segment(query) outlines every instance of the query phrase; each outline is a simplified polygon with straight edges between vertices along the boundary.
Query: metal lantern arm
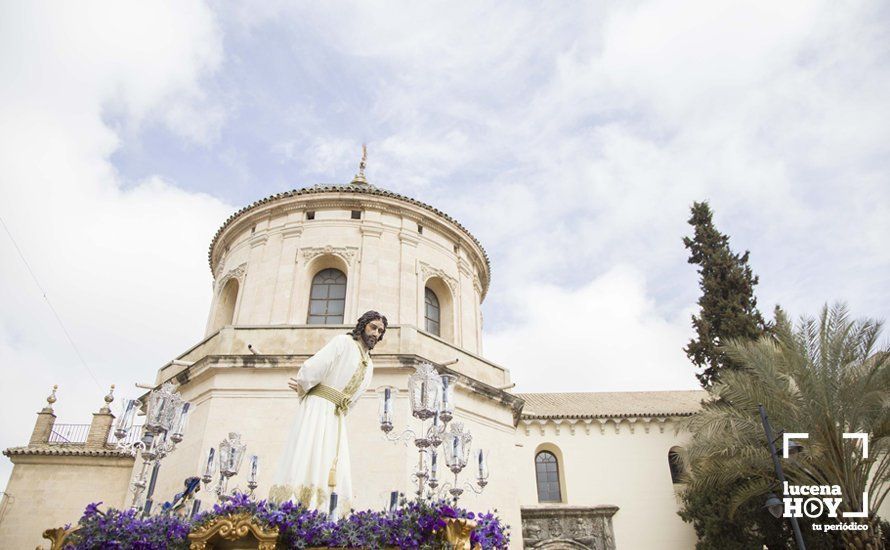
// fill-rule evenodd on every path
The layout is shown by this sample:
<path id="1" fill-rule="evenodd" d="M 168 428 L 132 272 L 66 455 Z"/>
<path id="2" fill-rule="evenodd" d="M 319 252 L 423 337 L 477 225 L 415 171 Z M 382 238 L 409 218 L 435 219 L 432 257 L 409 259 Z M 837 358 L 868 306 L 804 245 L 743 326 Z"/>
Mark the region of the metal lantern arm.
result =
<path id="1" fill-rule="evenodd" d="M 384 432 L 383 437 L 386 441 L 393 442 L 402 442 L 406 446 L 413 440 L 417 439 L 417 435 L 412 429 L 407 429 L 397 435 L 394 435 L 389 432 Z"/>

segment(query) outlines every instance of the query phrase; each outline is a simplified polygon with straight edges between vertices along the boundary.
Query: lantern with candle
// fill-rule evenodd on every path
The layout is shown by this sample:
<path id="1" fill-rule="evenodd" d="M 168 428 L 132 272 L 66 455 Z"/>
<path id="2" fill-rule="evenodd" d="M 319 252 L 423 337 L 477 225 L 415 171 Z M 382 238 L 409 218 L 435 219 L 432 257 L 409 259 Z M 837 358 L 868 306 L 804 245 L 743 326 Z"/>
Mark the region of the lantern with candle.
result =
<path id="1" fill-rule="evenodd" d="M 150 514 L 153 494 L 161 462 L 183 440 L 187 426 L 190 403 L 183 401 L 180 394 L 176 392 L 172 383 L 168 382 L 153 390 L 144 399 L 146 415 L 145 424 L 139 428 L 133 426 L 135 416 L 140 404 L 139 400 L 125 400 L 121 415 L 116 424 L 114 434 L 117 440 L 116 447 L 134 454 L 141 453 L 143 464 L 140 472 L 134 479 L 131 489 L 133 493 L 132 508 L 142 510 L 143 517 Z M 131 435 L 140 435 L 133 430 L 141 430 L 141 438 L 135 439 Z M 151 464 L 151 482 L 147 478 L 148 470 Z"/>
<path id="2" fill-rule="evenodd" d="M 416 371 L 409 379 L 409 395 L 413 416 L 421 420 L 431 419 L 436 413 L 440 404 L 442 388 L 441 378 L 432 365 L 424 363 L 416 367 Z"/>
<path id="3" fill-rule="evenodd" d="M 217 495 L 217 499 L 222 501 L 227 500 L 230 496 L 228 489 L 228 480 L 237 475 L 246 454 L 247 445 L 241 441 L 241 434 L 234 432 L 230 432 L 225 440 L 221 441 L 216 452 L 212 447 L 208 453 L 202 480 L 206 487 L 210 485 L 214 477 L 216 471 L 218 471 L 217 482 L 212 491 Z M 251 495 L 257 486 L 258 466 L 258 459 L 257 455 L 252 455 L 249 460 L 250 468 L 247 485 Z"/>
<path id="4" fill-rule="evenodd" d="M 418 498 L 449 494 L 456 500 L 464 491 L 459 485 L 457 476 L 466 467 L 470 457 L 472 436 L 460 423 L 449 424 L 455 415 L 454 398 L 457 376 L 450 374 L 440 374 L 430 363 L 421 363 L 408 380 L 408 394 L 412 415 L 421 423 L 420 430 L 407 429 L 397 435 L 391 434 L 393 427 L 393 398 L 397 389 L 388 385 L 377 390 L 381 398 L 379 409 L 380 427 L 386 439 L 395 442 L 412 440 L 418 451 L 418 466 L 411 476 L 417 487 L 415 493 Z M 447 468 L 454 474 L 454 483 L 448 482 L 441 486 L 438 477 L 438 462 L 443 455 Z M 474 492 L 479 493 L 487 483 L 487 466 L 482 463 L 477 481 L 478 488 L 468 484 Z M 481 468 L 486 469 L 483 476 Z"/>

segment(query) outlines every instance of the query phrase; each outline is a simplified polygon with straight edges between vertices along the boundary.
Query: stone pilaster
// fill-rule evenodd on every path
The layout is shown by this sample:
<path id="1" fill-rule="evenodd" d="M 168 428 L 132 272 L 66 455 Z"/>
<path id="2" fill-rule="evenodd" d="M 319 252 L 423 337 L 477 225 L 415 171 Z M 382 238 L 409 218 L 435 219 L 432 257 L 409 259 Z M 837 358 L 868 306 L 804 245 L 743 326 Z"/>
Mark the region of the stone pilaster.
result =
<path id="1" fill-rule="evenodd" d="M 297 263 L 297 254 L 303 229 L 302 224 L 298 221 L 303 211 L 291 215 L 281 231 L 281 252 L 278 259 L 279 264 L 277 269 L 271 314 L 269 322 L 273 325 L 287 323 L 291 317 L 291 313 Z"/>
<path id="2" fill-rule="evenodd" d="M 113 400 L 113 395 L 114 385 L 112 385 L 109 394 L 105 396 L 105 404 L 98 412 L 93 414 L 93 416 L 87 438 L 86 445 L 88 447 L 101 448 L 106 446 L 115 416 L 110 412 L 110 405 Z"/>
<path id="3" fill-rule="evenodd" d="M 400 244 L 399 306 L 398 317 L 390 323 L 408 324 L 416 326 L 418 322 L 417 298 L 418 288 L 418 276 L 416 268 L 417 247 L 419 239 L 416 233 L 412 233 L 403 229 L 399 234 Z"/>
<path id="4" fill-rule="evenodd" d="M 355 319 L 369 309 L 380 309 L 380 305 L 375 298 L 378 292 L 379 266 L 381 249 L 382 224 L 369 220 L 362 223 L 360 230 L 362 239 L 361 252 L 361 269 L 358 290 L 358 308 L 352 311 Z M 382 311 L 384 315 L 388 312 Z"/>

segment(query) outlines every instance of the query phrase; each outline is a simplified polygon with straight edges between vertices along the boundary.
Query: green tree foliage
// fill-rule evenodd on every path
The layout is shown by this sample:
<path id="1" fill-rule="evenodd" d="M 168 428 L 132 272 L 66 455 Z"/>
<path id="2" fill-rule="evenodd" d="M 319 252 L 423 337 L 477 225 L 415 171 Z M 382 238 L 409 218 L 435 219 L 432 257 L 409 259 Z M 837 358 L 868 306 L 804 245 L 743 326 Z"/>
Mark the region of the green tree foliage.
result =
<path id="1" fill-rule="evenodd" d="M 731 338 L 757 339 L 767 328 L 761 315 L 757 309 L 754 288 L 758 281 L 748 264 L 749 252 L 734 254 L 729 246 L 729 238 L 716 229 L 712 220 L 712 212 L 707 202 L 695 202 L 691 208 L 691 216 L 688 222 L 694 229 L 693 238 L 684 237 L 684 244 L 690 253 L 689 263 L 698 265 L 702 295 L 698 301 L 700 314 L 691 318 L 697 336 L 683 349 L 696 366 L 704 371 L 695 375 L 706 390 L 717 380 L 722 372 L 738 367 L 719 345 Z"/>
<path id="2" fill-rule="evenodd" d="M 746 480 L 740 479 L 726 486 L 713 486 L 691 490 L 684 490 L 681 494 L 683 508 L 679 514 L 684 521 L 692 523 L 697 535 L 696 550 L 744 550 L 768 548 L 777 549 L 793 548 L 793 533 L 788 520 L 777 520 L 762 506 L 765 498 L 760 501 L 753 500 L 741 505 L 731 515 L 728 509 L 727 495 L 744 488 Z M 803 530 L 808 550 L 833 550 L 840 547 L 837 537 L 817 535 L 811 535 L 810 522 L 802 521 L 801 526 Z"/>
<path id="3" fill-rule="evenodd" d="M 731 517 L 741 519 L 747 535 L 765 534 L 761 517 L 752 519 L 744 515 L 757 510 L 769 492 L 781 493 L 759 418 L 758 405 L 763 404 L 776 431 L 809 432 L 804 452 L 794 459 L 782 461 L 789 484 L 840 486 L 843 496 L 841 511 L 861 511 L 863 491 L 869 494 L 869 517 L 855 520 L 868 523 L 869 531 L 845 531 L 828 537 L 803 528 L 812 548 L 838 543 L 849 549 L 883 549 L 876 513 L 890 488 L 890 350 L 876 348 L 882 323 L 870 319 L 851 321 L 844 306 L 838 305 L 830 309 L 826 305 L 818 319 L 803 319 L 795 328 L 780 310 L 773 332 L 756 340 L 737 339 L 727 342 L 721 349 L 739 368 L 723 372 L 711 391 L 714 399 L 682 426 L 693 436 L 686 450 L 687 489 L 691 495 L 721 493 Z M 721 540 L 708 540 L 709 533 L 728 537 L 707 524 L 707 517 L 700 515 L 693 519 L 701 537 L 699 548 L 731 548 Z M 865 460 L 858 441 L 843 438 L 844 432 L 866 432 L 869 437 L 869 457 Z M 819 523 L 838 521 L 825 517 Z"/>

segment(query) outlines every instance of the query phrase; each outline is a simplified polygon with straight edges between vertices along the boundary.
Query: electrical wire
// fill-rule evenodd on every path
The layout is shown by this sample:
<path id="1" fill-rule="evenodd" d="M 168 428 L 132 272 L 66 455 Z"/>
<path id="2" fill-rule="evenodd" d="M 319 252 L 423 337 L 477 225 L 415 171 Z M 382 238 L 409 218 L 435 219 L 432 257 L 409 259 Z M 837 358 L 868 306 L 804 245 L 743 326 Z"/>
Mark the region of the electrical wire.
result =
<path id="1" fill-rule="evenodd" d="M 22 251 L 2 217 L 0 215 L 0 225 L 2 225 L 35 284 L 40 291 L 50 310 L 57 321 L 69 343 L 73 349 L 81 364 L 86 370 L 98 388 L 102 391 L 102 387 L 93 371 L 86 362 L 66 327 L 64 323 L 49 299 L 46 292 L 40 283 Z"/>

